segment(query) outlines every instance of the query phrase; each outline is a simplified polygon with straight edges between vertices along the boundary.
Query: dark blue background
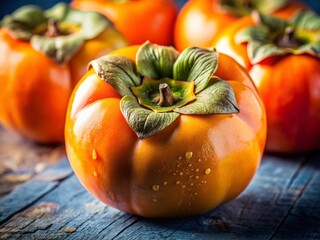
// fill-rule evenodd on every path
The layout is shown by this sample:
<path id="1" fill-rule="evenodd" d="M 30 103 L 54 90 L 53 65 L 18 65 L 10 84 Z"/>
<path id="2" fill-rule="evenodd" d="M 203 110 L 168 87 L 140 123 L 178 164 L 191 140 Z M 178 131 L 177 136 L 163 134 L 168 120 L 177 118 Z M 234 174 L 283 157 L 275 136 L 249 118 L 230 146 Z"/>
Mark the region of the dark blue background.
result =
<path id="1" fill-rule="evenodd" d="M 5 15 L 12 12 L 13 11 L 17 8 L 23 5 L 29 4 L 33 4 L 38 5 L 44 8 L 48 8 L 59 2 L 61 2 L 61 0 L 28 0 L 30 1 L 22 0 L 2 0 L 2 1 L 0 5 L 0 18 L 1 18 Z M 304 2 L 313 8 L 314 10 L 320 14 L 320 0 L 305 0 L 301 2 Z M 179 4 L 180 8 L 186 0 L 178 0 Z M 70 0 L 68 1 L 64 1 L 66 2 L 70 2 Z M 158 1 L 156 0 L 155 0 L 153 1 Z M 273 1 L 278 1 L 276 0 L 275 0 Z"/>

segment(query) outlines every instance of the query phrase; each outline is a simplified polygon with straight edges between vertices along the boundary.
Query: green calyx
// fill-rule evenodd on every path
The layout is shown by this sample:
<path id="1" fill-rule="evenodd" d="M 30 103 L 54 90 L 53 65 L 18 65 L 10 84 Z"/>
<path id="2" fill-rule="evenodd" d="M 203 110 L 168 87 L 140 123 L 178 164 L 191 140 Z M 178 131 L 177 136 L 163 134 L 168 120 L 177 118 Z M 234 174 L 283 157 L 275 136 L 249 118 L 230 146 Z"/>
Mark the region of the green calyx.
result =
<path id="1" fill-rule="evenodd" d="M 49 9 L 44 11 L 36 6 L 31 5 L 22 7 L 18 9 L 10 15 L 4 17 L 1 23 L 1 27 L 6 29 L 13 38 L 25 41 L 29 41 L 31 45 L 34 49 L 43 53 L 50 57 L 58 63 L 62 64 L 68 61 L 82 45 L 86 41 L 94 38 L 107 28 L 113 26 L 111 22 L 101 14 L 94 12 L 85 12 L 74 9 L 64 3 L 60 3 Z"/>
<path id="2" fill-rule="evenodd" d="M 131 89 L 134 95 L 138 100 L 139 104 L 156 112 L 168 112 L 173 111 L 177 108 L 183 106 L 192 101 L 196 99 L 194 92 L 194 82 L 178 81 L 168 78 L 163 78 L 159 80 L 153 80 L 145 77 L 142 82 L 141 86 L 131 87 Z"/>
<path id="3" fill-rule="evenodd" d="M 235 39 L 237 43 L 247 43 L 248 45 L 247 49 L 249 58 L 252 64 L 256 64 L 269 57 L 290 54 L 308 54 L 316 57 L 320 57 L 320 17 L 310 12 L 302 12 L 296 15 L 292 20 L 288 21 L 282 20 L 276 17 L 268 16 L 256 12 L 252 15 L 257 25 L 240 30 L 236 35 Z"/>
<path id="4" fill-rule="evenodd" d="M 100 77 L 103 80 L 110 84 L 122 97 L 120 104 L 120 108 L 123 115 L 129 125 L 135 132 L 140 139 L 145 139 L 159 132 L 171 124 L 178 118 L 180 114 L 231 114 L 239 112 L 233 90 L 227 82 L 213 76 L 216 70 L 218 61 L 217 60 L 218 56 L 217 52 L 199 48 L 189 48 L 185 50 L 180 54 L 173 48 L 151 44 L 147 42 L 140 47 L 136 56 L 136 63 L 124 57 L 115 55 L 106 56 L 92 61 L 89 66 L 93 68 Z"/>
<path id="5" fill-rule="evenodd" d="M 272 1 L 268 0 L 220 0 L 220 4 L 227 12 L 231 13 L 236 16 L 241 17 L 245 16 L 250 15 L 253 10 L 256 10 L 262 13 L 266 14 L 270 14 L 286 6 L 288 2 L 288 0 L 276 0 Z"/>

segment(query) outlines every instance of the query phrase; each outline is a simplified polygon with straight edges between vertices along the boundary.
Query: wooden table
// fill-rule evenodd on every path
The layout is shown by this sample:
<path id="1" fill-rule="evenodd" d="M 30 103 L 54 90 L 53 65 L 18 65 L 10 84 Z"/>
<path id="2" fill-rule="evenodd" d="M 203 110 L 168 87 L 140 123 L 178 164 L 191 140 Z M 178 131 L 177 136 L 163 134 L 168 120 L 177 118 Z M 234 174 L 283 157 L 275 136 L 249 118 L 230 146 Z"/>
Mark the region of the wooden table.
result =
<path id="1" fill-rule="evenodd" d="M 0 170 L 1 178 L 0 185 L 1 189 L 0 202 L 0 239 L 105 239 L 220 239 L 320 239 L 320 153 L 313 153 L 297 156 L 287 156 L 265 155 L 258 172 L 249 186 L 238 198 L 215 209 L 204 215 L 190 218 L 176 219 L 146 219 L 130 215 L 107 206 L 92 197 L 81 185 L 73 173 L 64 154 L 63 146 L 40 146 L 29 143 L 12 134 L 6 133 L 0 128 Z"/>

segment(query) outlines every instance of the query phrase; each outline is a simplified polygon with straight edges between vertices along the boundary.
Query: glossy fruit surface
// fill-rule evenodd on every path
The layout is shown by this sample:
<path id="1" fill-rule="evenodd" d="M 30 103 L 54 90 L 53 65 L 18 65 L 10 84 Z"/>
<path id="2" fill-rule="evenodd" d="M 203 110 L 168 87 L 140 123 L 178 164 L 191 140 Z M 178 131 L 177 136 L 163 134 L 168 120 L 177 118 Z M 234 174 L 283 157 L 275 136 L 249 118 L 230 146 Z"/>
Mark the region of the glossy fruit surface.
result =
<path id="1" fill-rule="evenodd" d="M 171 124 L 148 137 L 139 137 L 131 125 L 134 115 L 128 115 L 132 117 L 126 118 L 128 109 L 123 104 L 127 96 L 120 95 L 108 82 L 101 80 L 107 76 L 97 71 L 100 62 L 93 62 L 92 67 L 78 85 L 72 95 L 68 111 L 65 132 L 67 154 L 72 167 L 80 181 L 90 193 L 102 201 L 111 206 L 130 213 L 148 217 L 172 217 L 196 215 L 206 212 L 220 204 L 234 198 L 243 191 L 250 181 L 258 167 L 264 148 L 266 133 L 266 122 L 264 109 L 252 81 L 245 71 L 231 58 L 223 54 L 218 54 L 218 61 L 214 76 L 228 81 L 219 82 L 231 87 L 239 110 L 232 114 L 222 114 L 190 115 L 181 113 Z M 142 55 L 142 47 L 133 46 L 115 52 L 101 60 L 101 62 L 124 56 L 134 62 L 139 54 Z M 196 48 L 189 51 L 210 53 L 210 51 Z M 160 46 L 144 46 L 151 47 L 154 54 Z M 167 54 L 173 49 L 163 49 L 159 52 Z M 173 114 L 179 110 L 175 109 L 163 114 Z M 142 111 L 147 111 L 144 107 L 136 106 Z M 107 66 L 102 68 L 109 74 Z M 143 125 L 148 125 L 147 120 Z M 156 123 L 153 128 L 158 128 Z M 138 69 L 142 69 L 137 63 Z"/>
<path id="2" fill-rule="evenodd" d="M 218 50 L 224 52 L 232 57 L 248 70 L 257 87 L 266 107 L 268 126 L 268 135 L 267 139 L 266 150 L 274 152 L 292 153 L 310 151 L 320 149 L 320 127 L 317 125 L 320 120 L 320 65 L 319 52 L 316 52 L 320 45 L 319 38 L 319 29 L 314 29 L 309 32 L 309 24 L 313 24 L 320 20 L 315 15 L 302 13 L 293 19 L 290 28 L 284 29 L 272 29 L 273 34 L 279 32 L 281 36 L 275 35 L 275 42 L 267 37 L 263 37 L 265 43 L 270 45 L 261 44 L 258 42 L 242 42 L 240 34 L 251 28 L 256 30 L 261 27 L 254 19 L 250 17 L 242 19 L 234 23 L 227 28 L 219 35 L 214 43 Z M 275 19 L 276 23 L 274 26 L 281 26 L 286 23 L 276 22 L 280 20 Z M 274 20 L 267 19 L 262 21 L 270 21 L 271 24 Z M 304 50 L 309 48 L 311 45 L 311 50 Z M 254 45 L 259 47 L 254 48 Z"/>
<path id="3" fill-rule="evenodd" d="M 190 46 L 207 47 L 211 47 L 216 35 L 242 16 L 249 15 L 252 10 L 257 9 L 263 13 L 271 14 L 287 19 L 291 17 L 300 10 L 307 8 L 301 4 L 300 4 L 289 1 L 272 1 L 272 3 L 276 5 L 272 8 L 261 7 L 260 10 L 258 6 L 254 5 L 246 7 L 244 1 L 234 0 L 230 1 L 208 0 L 189 0 L 183 7 L 179 13 L 175 24 L 174 37 L 174 43 L 176 48 L 181 51 Z M 272 5 L 269 0 L 265 1 L 246 1 L 247 3 L 263 4 L 267 6 Z M 235 6 L 230 6 L 231 2 Z"/>
<path id="4" fill-rule="evenodd" d="M 116 28 L 128 38 L 130 44 L 141 44 L 147 41 L 163 45 L 172 45 L 173 28 L 178 10 L 176 1 L 172 0 L 158 0 L 154 1 L 146 0 L 127 0 L 123 1 L 111 0 L 73 0 L 71 5 L 79 9 L 99 11 L 109 18 L 115 25 Z"/>
<path id="5" fill-rule="evenodd" d="M 113 50 L 127 45 L 127 42 L 121 34 L 114 29 L 104 17 L 99 14 L 98 23 L 102 26 L 90 39 L 82 40 L 82 36 L 75 32 L 69 35 L 62 31 L 71 31 L 72 17 L 67 21 L 60 16 L 65 10 L 70 13 L 79 14 L 79 10 L 74 12 L 65 4 L 60 4 L 52 8 L 60 17 L 61 21 L 59 26 L 50 25 L 48 19 L 52 19 L 50 11 L 45 12 L 35 7 L 24 7 L 4 19 L 4 24 L 0 31 L 0 83 L 1 87 L 0 96 L 0 122 L 6 128 L 12 130 L 33 141 L 45 143 L 60 142 L 64 140 L 64 130 L 65 116 L 69 97 L 73 88 L 86 71 L 87 64 L 91 60 Z M 26 24 L 33 24 L 35 34 L 31 34 L 30 29 Z M 23 16 L 38 16 L 31 20 Z M 87 18 L 86 22 L 90 23 L 91 19 Z"/>

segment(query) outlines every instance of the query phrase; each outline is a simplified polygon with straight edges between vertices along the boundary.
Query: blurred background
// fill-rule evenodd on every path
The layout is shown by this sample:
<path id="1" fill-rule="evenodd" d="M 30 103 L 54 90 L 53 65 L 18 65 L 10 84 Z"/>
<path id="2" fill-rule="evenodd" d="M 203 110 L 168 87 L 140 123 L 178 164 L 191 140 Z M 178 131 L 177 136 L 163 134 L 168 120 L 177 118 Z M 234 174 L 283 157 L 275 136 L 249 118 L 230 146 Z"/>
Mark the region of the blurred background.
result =
<path id="1" fill-rule="evenodd" d="M 29 4 L 33 4 L 38 5 L 44 8 L 48 8 L 61 1 L 57 0 L 45 0 L 47 1 L 39 0 L 28 0 L 30 1 L 24 0 L 16 0 L 12 1 L 8 0 L 2 0 L 0 6 L 0 18 L 1 18 L 5 15 L 12 12 L 13 11 L 17 8 L 24 5 Z M 300 1 L 305 3 L 311 7 L 315 11 L 319 14 L 320 14 L 320 0 L 300 0 Z M 177 0 L 180 8 L 186 1 L 187 0 Z M 69 1 L 63 1 L 66 2 L 71 2 Z M 276 1 L 278 0 L 273 0 Z"/>

